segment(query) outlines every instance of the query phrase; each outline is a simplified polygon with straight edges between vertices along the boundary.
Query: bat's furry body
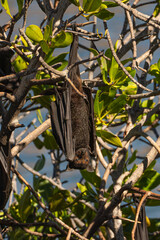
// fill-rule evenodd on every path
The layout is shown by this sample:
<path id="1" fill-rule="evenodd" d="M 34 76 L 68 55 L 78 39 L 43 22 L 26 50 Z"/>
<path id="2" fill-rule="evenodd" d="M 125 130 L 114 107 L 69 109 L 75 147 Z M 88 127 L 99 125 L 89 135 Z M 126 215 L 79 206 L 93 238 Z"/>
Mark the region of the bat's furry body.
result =
<path id="1" fill-rule="evenodd" d="M 10 170 L 11 166 L 10 149 L 10 145 L 9 141 L 10 135 L 12 133 L 9 133 L 7 137 L 6 135 L 6 139 L 5 143 L 0 142 L 0 209 L 3 209 L 5 206 L 8 200 L 10 194 L 11 188 Z M 7 46 L 5 47 L 0 48 L 0 76 L 4 76 L 10 74 L 11 74 L 11 58 L 13 55 L 14 54 L 12 50 Z M 0 91 L 9 92 L 13 92 L 13 87 L 15 87 L 8 82 L 10 81 L 0 82 Z M 3 112 L 1 107 L 0 111 L 0 115 L 2 116 L 3 119 Z"/>
<path id="2" fill-rule="evenodd" d="M 62 93 L 56 93 L 57 100 L 51 104 L 51 114 L 53 133 L 59 146 L 65 154 L 69 163 L 69 168 L 81 169 L 85 169 L 89 165 L 90 159 L 90 155 L 94 155 L 95 151 L 95 133 L 94 124 L 93 103 L 91 91 L 90 89 L 82 86 L 82 81 L 80 77 L 79 68 L 78 66 L 73 66 L 69 72 L 69 77 L 75 86 L 82 94 L 86 95 L 86 99 L 79 94 L 69 85 L 67 85 L 67 90 Z M 77 58 L 78 40 L 78 36 L 74 35 L 73 43 L 72 43 L 70 52 L 69 61 L 69 67 L 76 62 Z"/>

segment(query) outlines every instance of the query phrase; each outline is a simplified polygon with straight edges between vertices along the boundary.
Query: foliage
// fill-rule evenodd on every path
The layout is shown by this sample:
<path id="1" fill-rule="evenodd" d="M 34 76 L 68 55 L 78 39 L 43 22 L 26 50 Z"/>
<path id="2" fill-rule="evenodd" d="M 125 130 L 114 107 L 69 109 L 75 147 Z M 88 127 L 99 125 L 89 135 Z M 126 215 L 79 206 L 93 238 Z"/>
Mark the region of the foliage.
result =
<path id="1" fill-rule="evenodd" d="M 2 112 L 1 143 L 14 131 L 15 138 L 14 147 L 12 146 L 11 153 L 14 158 L 12 171 L 13 190 L 5 211 L 1 211 L 0 218 L 2 229 L 9 225 L 7 231 L 2 231 L 2 235 L 7 239 L 65 239 L 71 229 L 73 239 L 87 238 L 102 239 L 121 239 L 117 230 L 121 225 L 122 232 L 127 240 L 132 239 L 131 234 L 137 210 L 135 206 L 135 198 L 141 199 L 145 195 L 147 200 L 143 203 L 151 209 L 160 207 L 160 196 L 157 192 L 160 180 L 160 174 L 158 170 L 158 164 L 160 149 L 160 143 L 158 131 L 159 127 L 159 104 L 160 60 L 156 61 L 153 57 L 159 46 L 158 38 L 159 26 L 158 18 L 160 9 L 159 1 L 143 3 L 150 7 L 154 5 L 146 20 L 137 2 L 129 8 L 129 0 L 118 1 L 68 0 L 58 2 L 63 15 L 57 10 L 44 7 L 47 1 L 38 1 L 37 12 L 42 10 L 47 20 L 38 26 L 34 24 L 21 26 L 25 28 L 16 37 L 14 29 L 19 19 L 27 16 L 28 8 L 34 8 L 32 1 L 17 0 L 17 14 L 13 15 L 9 0 L 1 0 L 1 6 L 10 19 L 8 26 L 5 30 L 8 37 L 6 42 L 15 52 L 12 62 L 12 67 L 15 75 L 14 80 L 18 78 L 20 83 L 15 90 L 1 95 L 0 105 L 5 109 L 5 115 Z M 90 56 L 90 63 L 84 64 L 85 72 L 84 82 L 90 86 L 93 90 L 95 124 L 97 141 L 97 157 L 92 160 L 92 171 L 84 170 L 67 172 L 66 167 L 66 161 L 53 136 L 51 126 L 45 127 L 44 123 L 50 113 L 50 103 L 55 100 L 55 88 L 63 89 L 63 83 L 68 80 L 67 69 L 69 48 L 73 39 L 73 31 L 75 24 L 75 18 L 78 25 L 80 44 Z M 32 136 L 25 132 L 26 138 L 20 142 L 22 130 L 16 130 L 17 126 L 13 125 L 13 115 L 17 121 L 22 117 L 23 125 L 27 124 L 26 116 L 29 112 L 29 126 L 33 132 Z M 160 218 L 146 217 L 146 222 L 150 234 L 149 239 L 159 239 L 159 235 L 154 236 L 160 227 Z M 119 27 L 120 38 L 114 39 L 115 45 L 109 39 L 113 20 Z M 36 161 L 32 151 L 27 153 L 27 162 L 24 148 L 32 141 L 32 148 L 36 149 Z M 13 169 L 17 169 L 18 163 L 29 171 L 27 177 L 20 166 L 18 170 L 22 176 L 16 174 Z M 74 3 L 75 12 L 68 16 L 65 12 L 67 8 L 72 8 Z M 94 25 L 92 30 L 88 21 L 98 19 L 98 25 Z M 149 49 L 141 49 L 144 41 L 148 41 Z M 120 25 L 118 12 L 122 9 L 126 11 L 125 17 L 121 11 Z M 141 88 L 139 83 L 148 88 L 148 92 Z M 36 117 L 36 123 L 31 120 L 33 113 Z M 97 46 L 103 46 L 103 55 L 99 53 L 101 49 Z M 110 226 L 114 226 L 115 233 L 111 233 Z M 11 75 L 9 84 L 15 84 Z M 102 44 L 108 40 L 109 45 Z M 138 22 L 135 7 L 138 11 Z M 15 96 L 15 100 L 11 100 L 11 96 Z M 41 126 L 44 126 L 43 130 L 39 130 Z M 17 151 L 18 146 L 23 148 Z M 84 25 L 89 25 L 83 30 Z M 29 135 L 31 140 L 26 140 Z M 118 63 L 115 56 L 119 59 Z M 123 70 L 127 70 L 128 74 Z"/>

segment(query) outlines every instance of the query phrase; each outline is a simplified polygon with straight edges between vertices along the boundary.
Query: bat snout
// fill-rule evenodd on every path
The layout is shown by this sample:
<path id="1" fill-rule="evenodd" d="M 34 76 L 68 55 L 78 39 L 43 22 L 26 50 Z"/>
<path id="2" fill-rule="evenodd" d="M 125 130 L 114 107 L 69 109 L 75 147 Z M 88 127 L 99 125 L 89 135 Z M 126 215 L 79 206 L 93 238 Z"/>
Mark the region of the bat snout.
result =
<path id="1" fill-rule="evenodd" d="M 72 162 L 71 160 L 69 163 L 69 168 L 78 169 L 86 169 L 88 167 L 90 160 L 90 156 L 87 148 L 80 148 L 82 149 L 78 149 L 75 154 L 75 156 Z"/>

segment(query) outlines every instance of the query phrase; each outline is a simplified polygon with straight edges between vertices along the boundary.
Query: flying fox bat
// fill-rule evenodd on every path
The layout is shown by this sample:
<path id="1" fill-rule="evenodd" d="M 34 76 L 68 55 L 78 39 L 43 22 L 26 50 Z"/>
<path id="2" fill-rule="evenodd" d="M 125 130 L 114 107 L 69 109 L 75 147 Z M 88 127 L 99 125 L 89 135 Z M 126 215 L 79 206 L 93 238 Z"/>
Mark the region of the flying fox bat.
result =
<path id="1" fill-rule="evenodd" d="M 2 210 L 5 206 L 8 200 L 10 194 L 11 188 L 10 170 L 11 166 L 10 151 L 10 145 L 9 140 L 11 132 L 8 132 L 10 133 L 6 136 L 5 137 L 5 144 L 2 143 L 0 138 L 0 209 Z M 13 55 L 13 51 L 7 46 L 5 47 L 1 47 L 0 50 L 0 76 L 4 76 L 10 74 L 11 74 L 11 58 Z M 10 86 L 8 81 L 6 82 L 4 82 L 0 83 L 0 91 L 9 92 L 13 92 L 11 86 Z M 3 108 L 4 107 L 2 102 L 1 101 L 0 114 L 2 117 L 3 119 L 3 114 L 4 114 L 2 110 Z M 1 136 L 0 136 L 1 139 L 3 137 Z"/>
<path id="2" fill-rule="evenodd" d="M 89 165 L 91 156 L 95 156 L 95 130 L 94 121 L 93 102 L 91 90 L 87 87 L 82 86 L 82 81 L 80 77 L 80 73 L 78 64 L 70 69 L 69 73 L 69 77 L 72 82 L 79 92 L 86 96 L 85 98 L 78 93 L 71 85 L 67 84 L 66 89 L 62 92 L 56 91 L 56 101 L 51 103 L 51 119 L 53 134 L 60 148 L 66 156 L 66 158 L 69 162 L 69 168 L 80 169 L 86 169 Z M 78 40 L 78 36 L 74 35 L 73 40 L 70 51 L 68 67 L 77 61 Z"/>

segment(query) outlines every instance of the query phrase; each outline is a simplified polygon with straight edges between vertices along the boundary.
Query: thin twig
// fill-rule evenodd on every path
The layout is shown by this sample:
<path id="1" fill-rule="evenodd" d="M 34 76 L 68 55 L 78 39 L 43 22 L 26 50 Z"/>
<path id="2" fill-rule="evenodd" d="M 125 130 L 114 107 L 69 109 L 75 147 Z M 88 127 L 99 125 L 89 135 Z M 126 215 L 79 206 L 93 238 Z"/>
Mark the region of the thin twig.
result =
<path id="1" fill-rule="evenodd" d="M 125 68 L 118 57 L 114 49 L 114 48 L 109 32 L 106 21 L 102 21 L 104 22 L 105 30 L 109 45 L 113 55 L 115 59 L 119 66 L 123 71 L 131 80 L 132 81 L 138 86 L 144 90 L 148 92 L 152 92 L 152 91 L 141 84 L 135 80 Z"/>
<path id="2" fill-rule="evenodd" d="M 57 223 L 61 225 L 63 227 L 69 230 L 71 228 L 72 230 L 72 234 L 73 234 L 83 240 L 87 240 L 88 239 L 82 236 L 73 229 L 58 218 L 55 217 L 43 203 L 40 198 L 39 196 L 33 189 L 29 184 L 22 176 L 19 172 L 12 167 L 11 169 L 17 176 L 28 188 L 32 193 L 33 195 L 36 199 L 38 203 L 48 216 L 49 216 L 56 221 L 55 226 L 57 230 L 61 232 L 61 233 L 66 235 L 66 231 L 62 230 L 57 224 Z"/>

